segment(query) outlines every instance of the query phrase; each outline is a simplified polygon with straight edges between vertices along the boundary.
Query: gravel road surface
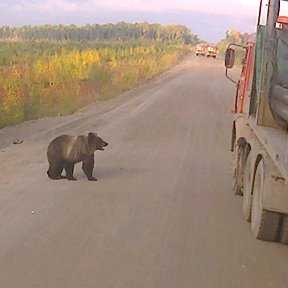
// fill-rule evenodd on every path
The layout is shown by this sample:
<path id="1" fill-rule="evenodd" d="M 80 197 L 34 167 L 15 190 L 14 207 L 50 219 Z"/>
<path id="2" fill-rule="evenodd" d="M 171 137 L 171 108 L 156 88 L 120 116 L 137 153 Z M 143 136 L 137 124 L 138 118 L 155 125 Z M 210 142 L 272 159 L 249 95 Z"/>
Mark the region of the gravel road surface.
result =
<path id="1" fill-rule="evenodd" d="M 288 288 L 288 246 L 254 240 L 249 225 L 241 216 L 241 197 L 232 195 L 232 156 L 229 151 L 234 87 L 224 76 L 223 61 L 190 56 L 174 69 L 135 89 L 105 103 L 97 103 L 70 116 L 49 118 L 0 129 L 0 287 L 5 288 L 269 288 Z M 80 135 L 90 131 L 96 131 L 109 145 L 105 151 L 96 152 L 94 175 L 100 180 L 96 182 L 87 181 L 79 163 L 74 174 L 78 181 L 51 181 L 46 174 L 47 168 L 46 151 L 48 143 L 55 137 L 62 134 Z M 24 140 L 23 144 L 10 144 L 17 138 Z"/>

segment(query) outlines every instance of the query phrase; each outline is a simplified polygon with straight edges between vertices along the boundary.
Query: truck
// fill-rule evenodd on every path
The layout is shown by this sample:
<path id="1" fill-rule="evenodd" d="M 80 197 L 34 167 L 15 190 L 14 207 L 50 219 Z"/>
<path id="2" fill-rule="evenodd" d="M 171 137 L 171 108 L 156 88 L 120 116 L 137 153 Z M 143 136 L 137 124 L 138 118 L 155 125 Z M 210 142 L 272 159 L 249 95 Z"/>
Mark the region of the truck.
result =
<path id="1" fill-rule="evenodd" d="M 199 44 L 197 44 L 195 48 L 195 55 L 198 56 L 200 55 L 205 56 L 206 54 L 206 52 L 207 44 L 203 43 Z"/>
<path id="2" fill-rule="evenodd" d="M 226 50 L 225 57 L 226 76 L 236 84 L 233 112 L 231 146 L 231 150 L 234 155 L 234 162 L 233 169 L 234 173 L 233 188 L 235 195 L 242 195 L 242 212 L 244 219 L 250 222 L 252 233 L 257 239 L 288 244 L 288 17 L 282 13 L 284 5 L 288 5 L 288 0 L 260 0 L 256 33 L 252 34 L 248 40 L 246 45 L 230 44 Z M 241 73 L 239 79 L 235 79 L 231 70 L 235 63 L 235 58 L 239 49 L 243 49 L 245 55 L 242 61 Z"/>
<path id="3" fill-rule="evenodd" d="M 218 49 L 217 47 L 212 45 L 208 45 L 206 48 L 206 54 L 205 52 L 206 57 L 211 57 L 216 58 L 217 53 Z"/>
<path id="4" fill-rule="evenodd" d="M 218 52 L 218 48 L 215 46 L 210 44 L 202 43 L 201 44 L 197 44 L 195 48 L 195 55 L 197 56 L 201 55 L 203 56 L 216 58 L 217 52 Z"/>

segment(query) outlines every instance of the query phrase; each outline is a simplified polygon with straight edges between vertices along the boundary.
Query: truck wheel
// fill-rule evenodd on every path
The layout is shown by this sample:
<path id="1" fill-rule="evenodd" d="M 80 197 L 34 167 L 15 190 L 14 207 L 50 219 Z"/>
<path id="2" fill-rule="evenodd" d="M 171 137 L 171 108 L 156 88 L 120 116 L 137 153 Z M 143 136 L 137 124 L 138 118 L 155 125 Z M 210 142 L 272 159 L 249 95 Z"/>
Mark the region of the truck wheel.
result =
<path id="1" fill-rule="evenodd" d="M 246 156 L 244 172 L 243 181 L 243 195 L 242 212 L 245 220 L 250 222 L 251 220 L 251 213 L 252 199 L 251 188 L 252 184 L 251 182 L 252 178 L 251 167 L 251 155 L 250 151 L 251 149 L 249 145 L 246 145 Z"/>
<path id="2" fill-rule="evenodd" d="M 283 215 L 282 228 L 281 226 L 280 237 L 280 243 L 287 245 L 288 245 L 288 215 Z"/>
<path id="3" fill-rule="evenodd" d="M 236 158 L 235 156 L 236 165 L 234 173 L 234 183 L 233 188 L 235 195 L 243 195 L 243 180 L 245 163 L 247 156 L 248 155 L 245 155 L 246 148 L 245 150 L 246 142 L 244 139 L 239 139 L 237 143 L 236 150 Z"/>
<path id="4" fill-rule="evenodd" d="M 258 239 L 262 240 L 271 241 L 275 241 L 277 237 L 277 233 L 280 220 L 280 213 L 270 211 L 263 209 L 263 194 L 265 182 L 264 179 L 264 167 L 263 160 L 261 160 L 258 165 L 256 170 L 254 183 L 252 200 L 251 219 L 251 227 L 253 235 Z"/>

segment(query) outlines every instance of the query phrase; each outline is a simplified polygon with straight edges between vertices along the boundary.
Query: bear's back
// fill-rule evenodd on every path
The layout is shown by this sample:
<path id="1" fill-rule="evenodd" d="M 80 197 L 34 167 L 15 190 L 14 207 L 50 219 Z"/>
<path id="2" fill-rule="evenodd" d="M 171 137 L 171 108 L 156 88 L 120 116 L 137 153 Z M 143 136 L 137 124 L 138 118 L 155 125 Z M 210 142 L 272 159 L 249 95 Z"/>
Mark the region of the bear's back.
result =
<path id="1" fill-rule="evenodd" d="M 76 137 L 68 135 L 61 135 L 52 140 L 48 146 L 47 153 L 48 160 L 52 158 L 59 158 L 59 160 L 64 159 L 62 160 L 66 159 L 69 154 L 70 154 L 73 147 L 73 143 L 75 142 Z"/>
<path id="2" fill-rule="evenodd" d="M 78 136 L 62 135 L 55 138 L 49 145 L 47 151 L 47 155 L 48 161 L 67 161 L 75 163 L 82 161 L 92 152 L 89 146 L 87 137 L 83 136 Z"/>

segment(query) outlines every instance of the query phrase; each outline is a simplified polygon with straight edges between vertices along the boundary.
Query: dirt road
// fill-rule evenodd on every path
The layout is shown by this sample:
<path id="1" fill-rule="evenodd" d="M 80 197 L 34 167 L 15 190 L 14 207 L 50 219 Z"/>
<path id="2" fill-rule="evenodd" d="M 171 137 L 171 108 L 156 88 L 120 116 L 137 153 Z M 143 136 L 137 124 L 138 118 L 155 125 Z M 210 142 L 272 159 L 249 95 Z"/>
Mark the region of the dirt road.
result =
<path id="1" fill-rule="evenodd" d="M 248 225 L 241 217 L 241 197 L 232 196 L 232 156 L 229 151 L 230 145 L 231 116 L 230 111 L 233 106 L 233 85 L 225 80 L 222 61 L 191 56 L 179 66 L 149 83 L 106 103 L 98 104 L 72 116 L 44 119 L 0 130 L 0 232 L 0 288 L 192 288 L 288 288 L 288 246 L 254 240 Z M 87 182 L 79 164 L 75 172 L 76 182 L 64 180 L 52 181 L 47 178 L 46 147 L 55 136 L 65 133 L 75 135 L 96 130 L 109 144 L 105 152 L 96 152 L 96 166 L 94 172 L 99 182 Z M 9 145 L 15 138 L 25 139 L 23 144 Z"/>

